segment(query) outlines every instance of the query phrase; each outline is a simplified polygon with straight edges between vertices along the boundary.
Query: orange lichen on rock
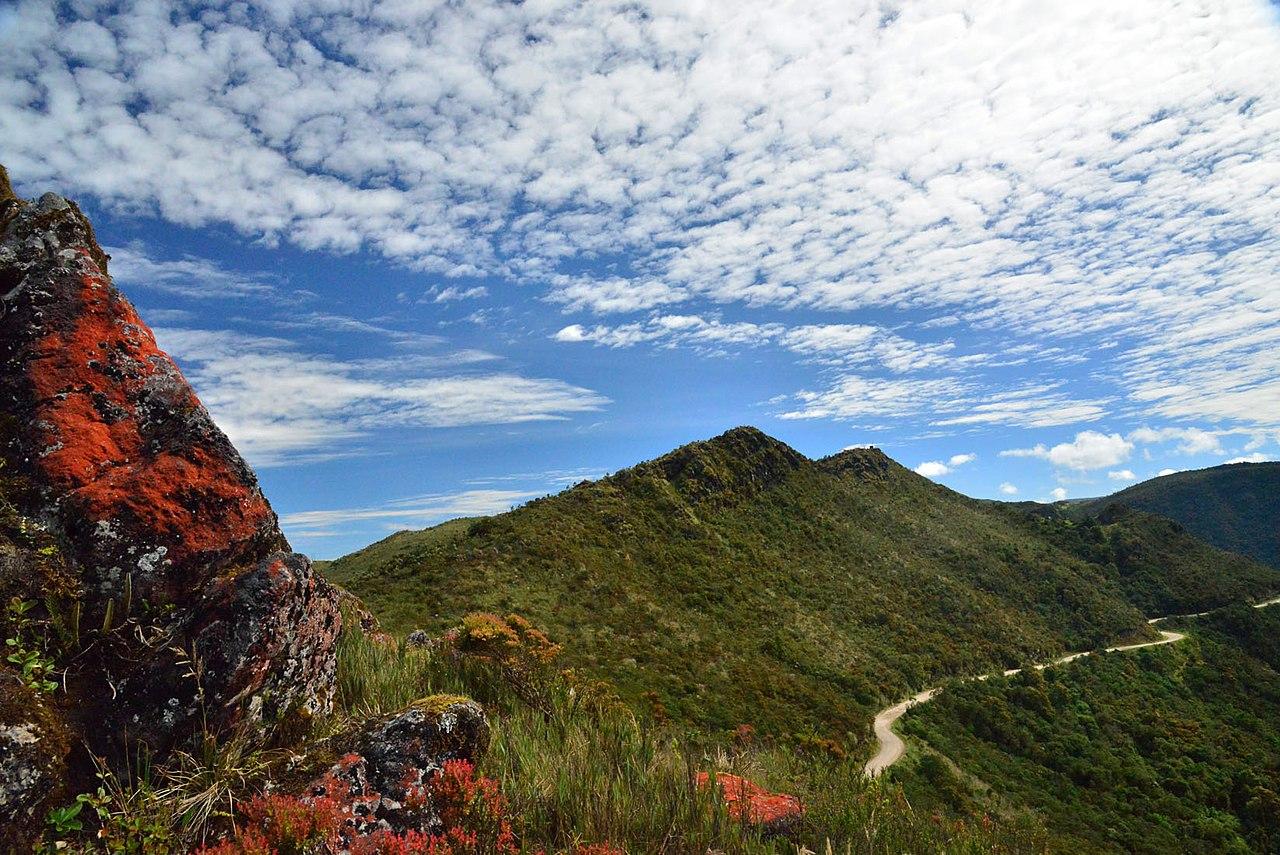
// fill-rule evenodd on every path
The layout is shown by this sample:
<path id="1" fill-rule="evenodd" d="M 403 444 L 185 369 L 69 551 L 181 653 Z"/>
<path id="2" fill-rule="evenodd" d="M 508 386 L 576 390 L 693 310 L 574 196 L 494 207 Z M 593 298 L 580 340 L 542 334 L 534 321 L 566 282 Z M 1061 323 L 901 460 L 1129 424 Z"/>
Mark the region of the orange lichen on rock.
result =
<path id="1" fill-rule="evenodd" d="M 107 274 L 108 263 L 87 220 L 73 203 L 51 192 L 32 202 L 0 193 L 0 453 L 6 499 L 32 528 L 55 545 L 69 578 L 67 599 L 48 606 L 72 613 L 98 636 L 78 657 L 71 680 L 70 727 L 95 754 L 130 755 L 140 742 L 158 757 L 198 729 L 267 728 L 325 713 L 332 708 L 340 615 L 338 594 L 302 555 L 292 554 L 251 469 L 215 424 L 178 368 Z M 22 599 L 45 599 L 50 592 L 28 590 Z M 198 685 L 190 662 L 200 662 Z"/>
<path id="2" fill-rule="evenodd" d="M 5 443 L 6 456 L 40 491 L 43 518 L 58 518 L 94 565 L 105 591 L 126 574 L 133 577 L 134 591 L 149 599 L 172 602 L 192 592 L 226 566 L 252 563 L 287 545 L 253 474 L 209 416 L 171 358 L 159 349 L 152 333 L 106 275 L 105 260 L 86 221 L 70 203 L 49 193 L 34 205 L 22 207 L 6 232 L 4 274 L 16 284 L 5 296 L 3 319 L 6 335 L 0 351 L 6 370 L 2 385 L 13 427 Z"/>
<path id="3" fill-rule="evenodd" d="M 153 449 L 144 432 L 147 419 L 166 418 L 202 407 L 185 383 L 173 361 L 157 347 L 153 337 L 132 308 L 100 275 L 83 274 L 79 315 L 70 330 L 53 330 L 35 342 L 26 371 L 36 395 L 36 422 L 46 449 L 36 464 L 50 483 L 66 488 L 80 512 L 92 519 L 112 519 L 127 509 L 139 534 L 168 547 L 168 559 L 177 562 L 206 551 L 222 549 L 230 541 L 249 539 L 265 524 L 273 524 L 272 512 L 259 491 L 232 471 L 225 459 L 193 444 L 179 450 Z M 140 407 L 164 407 L 163 414 L 142 414 Z M 157 378 L 166 388 L 154 389 Z"/>

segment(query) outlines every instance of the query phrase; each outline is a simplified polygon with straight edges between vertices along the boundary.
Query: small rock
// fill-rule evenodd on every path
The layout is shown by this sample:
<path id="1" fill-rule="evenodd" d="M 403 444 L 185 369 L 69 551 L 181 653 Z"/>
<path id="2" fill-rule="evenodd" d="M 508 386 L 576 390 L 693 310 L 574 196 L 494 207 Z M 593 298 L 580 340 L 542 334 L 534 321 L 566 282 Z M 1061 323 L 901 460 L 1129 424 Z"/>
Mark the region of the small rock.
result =
<path id="1" fill-rule="evenodd" d="M 354 834 L 368 835 L 378 831 L 439 833 L 443 827 L 439 816 L 430 801 L 428 783 L 441 772 L 447 760 L 477 761 L 487 747 L 490 732 L 487 719 L 480 705 L 466 698 L 440 695 L 424 698 L 400 712 L 368 722 L 347 742 L 351 750 L 310 787 L 310 797 L 338 797 Z"/>

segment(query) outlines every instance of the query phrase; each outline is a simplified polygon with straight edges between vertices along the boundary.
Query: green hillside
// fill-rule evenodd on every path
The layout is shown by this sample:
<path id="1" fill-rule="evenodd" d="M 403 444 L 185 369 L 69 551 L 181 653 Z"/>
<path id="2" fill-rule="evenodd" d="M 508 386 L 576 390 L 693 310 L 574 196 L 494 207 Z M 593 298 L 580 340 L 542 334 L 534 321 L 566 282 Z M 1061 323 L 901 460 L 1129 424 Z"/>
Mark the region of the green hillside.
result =
<path id="1" fill-rule="evenodd" d="M 1280 638 L 1280 608 L 1256 609 L 1239 606 L 1175 626 L 1191 636 L 1178 644 L 1131 653 L 1089 657 L 1042 673 L 1032 670 L 1016 677 L 958 684 L 906 715 L 901 728 L 929 750 L 917 748 L 919 760 L 894 772 L 905 783 L 917 808 L 960 806 L 1014 815 L 1030 809 L 1050 827 L 1055 852 L 1178 853 L 1280 853 L 1280 677 L 1275 639 Z"/>
<path id="2" fill-rule="evenodd" d="M 1280 569 L 1280 462 L 1233 464 L 1167 475 L 1138 484 L 1104 498 L 1081 503 L 1077 507 L 1089 513 L 1098 513 L 1110 504 L 1120 504 L 1173 519 L 1193 534 L 1217 547 L 1239 553 Z"/>
<path id="3" fill-rule="evenodd" d="M 1008 512 L 966 498 L 907 471 L 875 449 L 851 450 L 814 462 L 754 429 L 740 428 L 596 482 L 587 482 L 500 516 L 451 522 L 426 531 L 400 533 L 331 564 L 326 573 L 362 598 L 391 631 L 443 631 L 467 611 L 519 612 L 565 644 L 568 662 L 615 682 L 626 698 L 684 722 L 719 731 L 749 722 L 765 733 L 821 735 L 854 747 L 866 738 L 870 712 L 884 702 L 951 675 L 984 671 L 1068 649 L 1083 649 L 1150 631 L 1107 568 L 1087 563 L 1029 525 L 1011 524 Z"/>
<path id="4" fill-rule="evenodd" d="M 1243 556 L 1217 548 L 1190 534 L 1182 525 L 1163 516 L 1136 510 L 1117 504 L 1104 505 L 1095 516 L 1083 516 L 1078 507 L 1041 505 L 1029 508 L 1024 505 L 1006 506 L 1011 516 L 1075 556 L 1101 566 L 1124 593 L 1125 597 L 1150 617 L 1201 612 L 1230 604 L 1254 600 L 1280 592 L 1280 570 Z"/>

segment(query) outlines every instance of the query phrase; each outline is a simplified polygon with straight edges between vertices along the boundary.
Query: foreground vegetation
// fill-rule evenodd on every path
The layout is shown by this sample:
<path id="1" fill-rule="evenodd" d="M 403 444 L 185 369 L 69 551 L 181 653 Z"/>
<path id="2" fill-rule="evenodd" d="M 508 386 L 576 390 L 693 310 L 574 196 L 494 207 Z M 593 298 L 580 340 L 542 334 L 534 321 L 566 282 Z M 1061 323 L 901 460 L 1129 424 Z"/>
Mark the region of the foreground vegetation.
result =
<path id="1" fill-rule="evenodd" d="M 1045 851 L 1045 833 L 1034 822 L 998 823 L 982 814 L 947 818 L 914 809 L 899 786 L 864 781 L 859 764 L 833 755 L 758 742 L 745 730 L 731 746 L 705 744 L 636 717 L 616 701 L 608 687 L 559 670 L 558 650 L 533 630 L 517 656 L 492 654 L 490 626 L 524 625 L 478 614 L 456 629 L 451 647 L 428 649 L 372 639 L 357 631 L 344 632 L 339 647 L 339 712 L 316 725 L 308 738 L 313 752 L 352 721 L 399 709 L 425 694 L 468 695 L 484 701 L 494 729 L 490 748 L 475 768 L 460 764 L 448 767 L 434 796 L 457 817 L 459 833 L 428 845 L 423 837 L 385 838 L 361 853 L 574 853 L 578 855 L 620 855 L 624 853 L 902 853 L 1016 853 Z M 49 851 L 182 852 L 205 842 L 209 855 L 263 852 L 330 853 L 325 831 L 333 819 L 322 802 L 306 805 L 286 795 L 264 795 L 288 764 L 288 751 L 250 748 L 246 740 L 209 741 L 202 751 L 181 755 L 166 767 L 141 766 L 125 777 L 102 771 L 102 787 L 50 816 Z M 805 806 L 803 818 L 784 836 L 767 837 L 760 828 L 733 817 L 715 787 L 697 786 L 695 775 L 700 771 L 743 774 L 768 787 L 798 795 Z"/>
<path id="2" fill-rule="evenodd" d="M 1031 670 L 1012 678 L 954 685 L 931 703 L 911 711 L 901 724 L 903 731 L 929 747 L 898 774 L 909 791 L 925 804 L 969 811 L 981 808 L 1012 816 L 1031 809 L 1049 825 L 1056 852 L 1225 853 L 1280 852 L 1280 646 L 1280 610 L 1238 606 L 1178 626 L 1192 637 L 1178 644 L 1130 653 L 1095 656 L 1043 672 Z"/>
<path id="3" fill-rule="evenodd" d="M 965 498 L 904 469 L 874 449 L 854 450 L 813 462 L 757 431 L 742 429 L 490 519 L 456 521 L 422 532 L 402 533 L 326 566 L 327 575 L 352 590 L 393 630 L 442 632 L 452 616 L 469 611 L 520 612 L 564 642 L 569 663 L 614 683 L 629 704 L 709 732 L 725 733 L 744 723 L 773 738 L 833 740 L 855 756 L 868 750 L 870 717 L 877 707 L 953 675 L 983 672 L 1146 634 L 1145 622 L 1107 570 L 1063 549 L 1031 527 L 1015 525 L 1000 510 Z"/>

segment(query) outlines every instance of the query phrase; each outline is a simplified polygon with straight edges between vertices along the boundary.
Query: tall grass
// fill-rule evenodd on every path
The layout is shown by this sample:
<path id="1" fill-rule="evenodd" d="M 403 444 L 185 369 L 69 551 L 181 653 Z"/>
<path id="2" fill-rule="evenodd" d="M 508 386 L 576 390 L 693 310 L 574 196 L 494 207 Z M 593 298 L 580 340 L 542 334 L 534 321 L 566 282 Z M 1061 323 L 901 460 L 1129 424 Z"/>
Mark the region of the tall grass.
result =
<path id="1" fill-rule="evenodd" d="M 467 694 L 486 704 L 494 734 L 478 770 L 500 782 L 525 850 L 567 851 L 580 844 L 611 843 L 633 853 L 781 855 L 808 852 L 837 855 L 900 855 L 904 853 L 1029 853 L 1046 851 L 1044 835 L 1035 829 L 1007 826 L 980 818 L 959 823 L 915 811 L 898 786 L 886 781 L 867 782 L 856 760 L 809 756 L 778 745 L 727 749 L 639 721 L 623 707 L 594 703 L 566 683 L 553 693 L 550 712 L 529 707 L 503 686 L 501 672 L 478 663 L 422 649 L 375 642 L 354 631 L 343 636 L 339 650 L 339 705 L 344 716 L 391 712 L 426 694 Z M 807 814 L 791 837 L 766 839 L 757 828 L 731 818 L 715 787 L 698 788 L 694 778 L 698 771 L 740 774 L 767 788 L 800 796 Z"/>

